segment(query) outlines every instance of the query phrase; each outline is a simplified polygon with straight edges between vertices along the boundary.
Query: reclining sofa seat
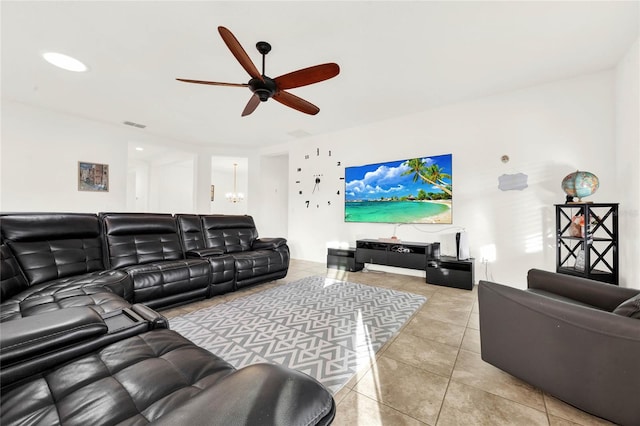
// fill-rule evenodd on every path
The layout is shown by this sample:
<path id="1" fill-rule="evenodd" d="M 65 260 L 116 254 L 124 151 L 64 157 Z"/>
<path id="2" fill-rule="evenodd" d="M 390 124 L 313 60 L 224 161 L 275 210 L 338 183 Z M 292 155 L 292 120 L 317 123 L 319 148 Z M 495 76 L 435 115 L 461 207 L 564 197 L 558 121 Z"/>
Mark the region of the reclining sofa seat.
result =
<path id="1" fill-rule="evenodd" d="M 491 364 L 582 410 L 621 425 L 640 425 L 640 406 L 638 402 L 638 389 L 640 378 L 640 319 L 623 316 L 614 312 L 619 305 L 640 294 L 640 290 L 620 287 L 574 276 L 533 269 L 528 272 L 526 291 L 487 281 L 480 281 L 478 291 L 482 359 Z"/>
<path id="2" fill-rule="evenodd" d="M 233 257 L 224 253 L 223 249 L 206 249 L 205 245 L 200 216 L 187 214 L 182 214 L 176 216 L 184 250 L 187 258 L 202 258 L 209 261 L 211 277 L 209 292 L 209 297 L 226 293 L 235 290 L 235 263 Z"/>
<path id="3" fill-rule="evenodd" d="M 201 348 L 166 327 L 166 321 L 157 321 L 158 314 L 147 308 L 143 318 L 156 325 L 145 328 L 145 321 L 137 321 L 130 327 L 113 329 L 94 311 L 86 307 L 54 311 L 0 324 L 0 364 L 1 404 L 0 422 L 3 426 L 32 424 L 53 425 L 59 424 L 78 425 L 197 425 L 329 425 L 335 414 L 335 404 L 329 392 L 314 379 L 300 372 L 272 364 L 255 364 L 238 370 L 220 358 Z"/>
<path id="4" fill-rule="evenodd" d="M 0 233 L 2 238 L 1 263 L 0 322 L 76 306 L 88 306 L 99 313 L 112 312 L 129 306 L 133 296 L 133 283 L 125 272 L 105 269 L 101 235 L 101 226 L 97 215 L 66 213 L 34 213 L 30 214 L 4 214 L 0 216 Z"/>
<path id="5" fill-rule="evenodd" d="M 235 273 L 235 289 L 262 282 L 274 280 L 286 277 L 290 260 L 290 254 L 285 238 L 259 238 L 255 223 L 252 216 L 228 215 L 201 215 L 200 219 L 203 236 L 204 249 L 211 250 L 219 250 L 233 258 Z"/>
<path id="6" fill-rule="evenodd" d="M 109 267 L 126 272 L 133 280 L 133 302 L 142 303 L 152 308 L 169 306 L 207 297 L 210 281 L 210 269 L 208 261 L 201 259 L 185 259 L 175 218 L 169 214 L 129 213 L 101 213 L 100 217 L 104 227 L 107 254 Z"/>

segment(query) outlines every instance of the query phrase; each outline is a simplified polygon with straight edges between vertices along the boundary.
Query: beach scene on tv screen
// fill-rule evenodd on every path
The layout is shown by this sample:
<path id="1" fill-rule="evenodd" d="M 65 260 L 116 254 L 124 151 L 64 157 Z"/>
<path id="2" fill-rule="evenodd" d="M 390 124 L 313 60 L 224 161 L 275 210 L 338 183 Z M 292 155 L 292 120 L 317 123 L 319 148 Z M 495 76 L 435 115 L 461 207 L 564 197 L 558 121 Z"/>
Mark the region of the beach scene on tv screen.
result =
<path id="1" fill-rule="evenodd" d="M 345 222 L 414 223 L 433 223 L 452 224 L 452 154 L 414 158 L 345 168 Z"/>

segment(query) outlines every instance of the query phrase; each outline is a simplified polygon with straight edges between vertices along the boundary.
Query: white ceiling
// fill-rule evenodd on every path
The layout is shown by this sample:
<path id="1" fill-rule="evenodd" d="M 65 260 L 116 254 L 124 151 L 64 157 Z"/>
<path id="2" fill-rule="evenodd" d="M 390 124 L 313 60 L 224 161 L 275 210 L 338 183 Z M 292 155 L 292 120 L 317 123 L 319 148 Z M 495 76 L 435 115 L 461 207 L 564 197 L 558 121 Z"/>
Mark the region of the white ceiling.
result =
<path id="1" fill-rule="evenodd" d="M 639 1 L 501 2 L 396 2 L 269 2 L 105 1 L 61 2 L 1 1 L 2 98 L 118 125 L 127 120 L 147 125 L 141 132 L 197 144 L 230 144 L 241 147 L 262 147 L 286 142 L 305 135 L 320 134 L 414 113 L 441 105 L 614 67 L 638 36 Z M 270 78 L 319 63 L 336 62 L 342 67 L 339 77 L 290 91 L 320 107 L 317 116 L 308 116 L 270 100 L 248 117 L 239 116 L 251 94 L 247 88 L 205 86 L 176 82 L 176 77 L 245 84 L 249 79 L 215 30 L 221 24 L 232 31 L 260 70 L 262 62 L 254 44 L 261 39 L 272 43 L 273 51 L 267 56 L 266 73 Z M 49 50 L 74 56 L 90 66 L 90 72 L 79 74 L 60 70 L 45 62 L 40 55 Z"/>

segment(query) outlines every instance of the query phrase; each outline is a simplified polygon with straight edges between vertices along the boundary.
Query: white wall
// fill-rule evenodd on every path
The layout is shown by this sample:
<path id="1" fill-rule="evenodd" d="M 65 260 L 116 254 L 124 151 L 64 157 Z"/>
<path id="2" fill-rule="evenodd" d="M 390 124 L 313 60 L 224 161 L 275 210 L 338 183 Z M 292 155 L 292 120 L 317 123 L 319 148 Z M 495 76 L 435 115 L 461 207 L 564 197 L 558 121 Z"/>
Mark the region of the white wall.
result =
<path id="1" fill-rule="evenodd" d="M 260 160 L 261 166 L 261 176 L 258 193 L 263 201 L 259 205 L 254 218 L 260 237 L 280 237 L 287 238 L 288 234 L 288 200 L 289 196 L 288 189 L 288 155 L 262 156 Z"/>
<path id="2" fill-rule="evenodd" d="M 291 144 L 289 175 L 290 186 L 289 237 L 293 258 L 323 262 L 326 258 L 326 246 L 338 242 L 354 246 L 356 239 L 386 237 L 393 235 L 394 226 L 389 224 L 365 224 L 343 223 L 344 202 L 341 197 L 329 208 L 305 208 L 294 183 L 301 173 L 295 169 L 306 166 L 330 174 L 334 173 L 336 159 L 344 165 L 356 165 L 428 155 L 453 153 L 453 225 L 404 225 L 397 229 L 396 236 L 407 241 L 451 241 L 451 234 L 458 227 L 466 228 L 469 236 L 472 256 L 480 258 L 483 247 L 495 247 L 496 259 L 489 265 L 490 279 L 524 288 L 527 269 L 536 267 L 555 271 L 554 204 L 564 202 L 565 195 L 560 187 L 561 178 L 577 169 L 591 171 L 600 178 L 600 190 L 590 199 L 601 202 L 620 201 L 614 168 L 614 72 L 607 71 L 431 110 L 414 115 L 308 139 Z M 498 191 L 498 175 L 521 172 L 529 175 L 529 187 L 522 191 Z M 322 152 L 332 149 L 332 157 L 317 167 L 303 157 L 309 153 L 314 154 L 319 146 Z M 476 279 L 485 279 L 484 268 L 476 262 Z M 505 165 L 499 160 L 504 153 L 512 160 Z"/>
<path id="3" fill-rule="evenodd" d="M 636 41 L 632 46 L 627 54 L 620 62 L 616 70 L 616 162 L 614 168 L 616 172 L 616 183 L 621 192 L 619 211 L 619 233 L 620 285 L 629 287 L 640 288 L 640 265 L 638 261 L 640 257 L 640 90 L 639 86 L 640 68 L 639 52 L 640 48 L 640 41 Z"/>
<path id="4" fill-rule="evenodd" d="M 127 148 L 126 131 L 107 124 L 92 122 L 77 117 L 36 108 L 13 102 L 2 100 L 2 124 L 1 137 L 2 141 L 0 203 L 0 211 L 49 211 L 90 212 L 122 210 L 126 207 L 127 159 Z M 108 164 L 110 173 L 109 192 L 96 192 L 78 191 L 77 180 L 78 161 Z"/>
<path id="5" fill-rule="evenodd" d="M 183 212 L 190 213 L 194 211 L 194 159 L 190 159 L 177 162 L 173 162 L 155 165 L 150 169 L 149 211 L 161 213 L 179 213 Z"/>
<path id="6" fill-rule="evenodd" d="M 130 178 L 127 183 L 127 201 L 126 210 L 133 212 L 149 212 L 149 169 L 150 167 L 148 162 L 128 160 L 128 174 Z"/>
<path id="7" fill-rule="evenodd" d="M 58 211 L 81 212 L 120 211 L 184 212 L 209 213 L 210 161 L 212 155 L 242 155 L 255 165 L 255 181 L 259 183 L 259 158 L 257 154 L 247 155 L 245 150 L 226 146 L 204 147 L 158 137 L 150 131 L 87 120 L 81 117 L 30 106 L 3 99 L 0 160 L 0 211 Z M 110 164 L 110 190 L 106 193 L 77 191 L 77 164 L 78 160 Z M 145 160 L 128 159 L 128 149 L 131 144 L 157 146 L 165 153 Z M 243 183 L 246 195 L 250 198 L 249 184 L 245 174 Z M 249 204 L 245 204 L 241 213 L 245 213 Z"/>

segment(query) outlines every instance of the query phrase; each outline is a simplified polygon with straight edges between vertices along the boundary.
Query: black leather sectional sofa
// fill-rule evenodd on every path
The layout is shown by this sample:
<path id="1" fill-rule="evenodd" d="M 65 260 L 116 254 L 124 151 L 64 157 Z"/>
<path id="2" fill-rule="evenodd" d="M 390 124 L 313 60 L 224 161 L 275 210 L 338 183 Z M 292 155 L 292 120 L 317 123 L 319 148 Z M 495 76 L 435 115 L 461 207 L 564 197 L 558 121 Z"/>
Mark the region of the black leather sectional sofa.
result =
<path id="1" fill-rule="evenodd" d="M 1 214 L 0 344 L 1 424 L 184 424 L 249 425 L 330 424 L 336 411 L 330 393 L 312 377 L 276 365 L 258 364 L 236 371 L 231 365 L 168 329 L 168 321 L 153 309 L 210 297 L 246 286 L 285 277 L 289 263 L 289 251 L 284 238 L 260 239 L 251 216 L 102 213 L 97 215 L 56 213 L 28 214 Z"/>
<path id="2" fill-rule="evenodd" d="M 15 270 L 15 275 L 2 291 L 0 322 L 71 306 L 90 306 L 100 313 L 116 310 L 133 303 L 142 303 L 154 309 L 176 305 L 225 293 L 249 285 L 286 277 L 289 264 L 289 250 L 284 238 L 260 239 L 252 217 L 227 215 L 185 215 L 125 213 L 78 214 L 72 213 L 48 213 L 44 214 L 0 214 L 3 262 L 9 265 L 3 275 Z"/>

